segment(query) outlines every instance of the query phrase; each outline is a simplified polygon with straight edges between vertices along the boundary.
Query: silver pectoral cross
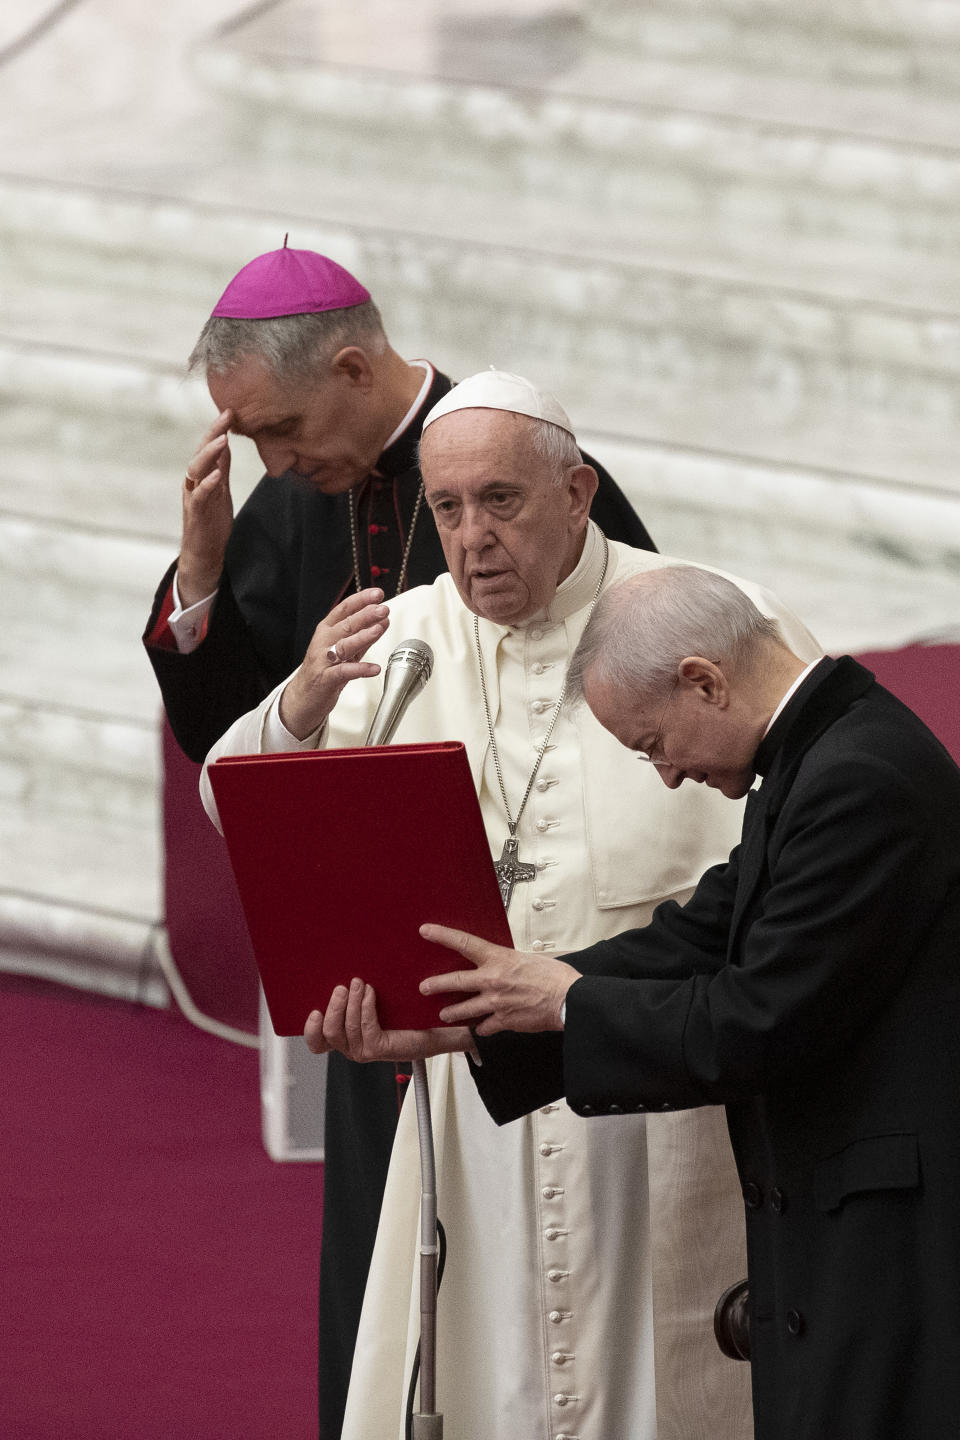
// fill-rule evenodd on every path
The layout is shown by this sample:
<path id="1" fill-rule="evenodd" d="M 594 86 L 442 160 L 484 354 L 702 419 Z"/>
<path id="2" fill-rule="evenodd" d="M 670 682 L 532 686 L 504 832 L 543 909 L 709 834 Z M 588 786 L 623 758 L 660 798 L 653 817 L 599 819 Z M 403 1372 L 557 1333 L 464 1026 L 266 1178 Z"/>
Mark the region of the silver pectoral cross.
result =
<path id="1" fill-rule="evenodd" d="M 520 862 L 518 854 L 518 842 L 515 834 L 510 834 L 504 844 L 500 858 L 494 863 L 505 910 L 509 910 L 509 906 L 514 888 L 517 883 L 533 881 L 536 877 L 536 865 Z"/>

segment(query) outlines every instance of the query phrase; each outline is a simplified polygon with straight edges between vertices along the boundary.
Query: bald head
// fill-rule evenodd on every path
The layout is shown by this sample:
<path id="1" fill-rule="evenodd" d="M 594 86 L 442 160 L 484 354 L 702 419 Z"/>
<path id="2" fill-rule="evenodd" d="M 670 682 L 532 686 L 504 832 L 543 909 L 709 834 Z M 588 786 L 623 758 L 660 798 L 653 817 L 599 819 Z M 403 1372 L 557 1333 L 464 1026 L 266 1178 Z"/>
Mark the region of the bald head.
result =
<path id="1" fill-rule="evenodd" d="M 764 615 L 738 586 L 723 576 L 696 566 L 667 566 L 634 575 L 609 589 L 599 601 L 575 651 L 568 676 L 567 693 L 573 701 L 582 695 L 587 672 L 653 697 L 671 687 L 678 665 L 686 655 L 722 656 L 732 671 L 742 666 L 752 652 L 783 644 L 777 623 Z"/>
<path id="2" fill-rule="evenodd" d="M 652 760 L 665 784 L 675 789 L 685 778 L 703 782 L 736 799 L 745 794 L 754 780 L 752 761 L 771 714 L 805 664 L 784 645 L 776 622 L 765 616 L 741 589 L 723 576 L 692 566 L 667 566 L 632 576 L 602 596 L 573 655 L 566 689 L 572 703 L 583 698 L 602 725 L 627 747 Z"/>

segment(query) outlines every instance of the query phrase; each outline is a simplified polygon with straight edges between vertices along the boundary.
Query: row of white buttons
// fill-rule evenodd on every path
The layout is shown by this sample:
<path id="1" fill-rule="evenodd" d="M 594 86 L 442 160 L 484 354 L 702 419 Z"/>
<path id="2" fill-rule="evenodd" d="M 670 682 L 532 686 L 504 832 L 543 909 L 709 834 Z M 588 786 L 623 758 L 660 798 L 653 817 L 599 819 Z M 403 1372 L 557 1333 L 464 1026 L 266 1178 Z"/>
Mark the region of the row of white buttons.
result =
<path id="1" fill-rule="evenodd" d="M 532 702 L 530 711 L 539 716 L 553 710 L 556 703 L 555 699 L 538 699 Z M 545 793 L 559 783 L 556 777 L 541 774 L 535 783 L 538 792 Z M 537 660 L 531 664 L 530 669 L 534 675 L 540 676 L 556 668 L 556 663 Z M 536 914 L 555 907 L 556 902 L 537 897 L 531 901 L 531 908 Z M 538 626 L 528 632 L 528 640 L 536 642 L 542 640 L 546 632 L 554 630 L 553 626 Z M 556 948 L 554 943 L 541 939 L 535 939 L 530 948 L 537 953 L 549 952 Z M 536 829 L 541 835 L 560 823 L 555 819 L 540 818 L 536 822 Z M 544 750 L 544 755 L 555 749 L 555 742 L 547 745 Z M 537 865 L 538 871 L 542 871 L 549 862 L 540 861 Z M 541 1154 L 552 1154 L 552 1149 L 541 1147 Z"/>
<path id="2" fill-rule="evenodd" d="M 541 715 L 553 710 L 556 700 L 539 699 L 532 702 L 531 709 L 534 714 Z M 545 793 L 558 783 L 556 779 L 542 774 L 536 781 L 536 788 L 539 793 Z M 530 667 L 533 674 L 540 676 L 556 668 L 553 663 L 536 660 Z M 532 899 L 531 906 L 533 911 L 540 913 L 549 908 L 554 908 L 555 902 L 538 898 Z M 550 942 L 540 939 L 532 941 L 532 950 L 537 953 L 543 953 L 556 948 Z M 536 829 L 542 835 L 559 822 L 542 818 L 536 822 Z M 528 638 L 535 642 L 542 640 L 545 632 L 543 627 L 537 627 L 528 632 Z M 544 1155 L 552 1154 L 556 1147 L 540 1146 L 540 1152 Z M 538 864 L 538 870 L 544 869 L 544 861 Z M 552 1194 L 545 1193 L 545 1198 L 554 1198 Z M 547 1238 L 557 1238 L 548 1233 Z M 555 627 L 545 627 L 551 630 Z M 553 749 L 552 745 L 547 749 Z"/>
<path id="3" fill-rule="evenodd" d="M 545 691 L 552 686 L 552 671 L 559 669 L 554 646 L 547 651 L 554 656 L 551 661 L 531 657 L 529 672 L 538 677 L 550 673 L 550 680 L 544 685 L 540 697 L 533 698 L 528 709 L 531 716 L 545 718 L 554 708 L 557 698 L 545 699 Z M 552 1203 L 555 1210 L 564 1203 L 565 1187 L 551 1182 L 553 1176 L 549 1173 L 541 1178 L 541 1198 Z M 546 1159 L 553 1156 L 553 1165 L 562 1164 L 564 1145 L 558 1136 L 554 1141 L 544 1140 L 538 1146 L 539 1154 Z M 542 771 L 534 783 L 537 794 L 545 795 L 559 785 L 559 779 L 550 773 L 546 759 Z M 570 1232 L 559 1225 L 550 1225 L 542 1230 L 543 1240 L 557 1244 L 562 1254 L 563 1240 Z M 528 902 L 533 914 L 551 913 L 557 906 L 557 900 L 531 896 Z M 545 1270 L 548 1284 L 562 1287 L 569 1277 L 569 1270 L 555 1266 Z M 575 1361 L 575 1353 L 558 1349 L 550 1352 L 552 1362 L 559 1367 L 567 1367 L 569 1372 Z M 557 1308 L 548 1312 L 547 1319 L 553 1327 L 572 1322 L 574 1312 Z M 554 814 L 552 818 L 541 816 L 533 820 L 536 830 L 542 837 L 561 824 Z M 541 624 L 527 632 L 527 641 L 538 642 L 556 627 Z M 556 949 L 556 944 L 546 938 L 532 940 L 530 948 L 540 953 Z M 561 1392 L 553 1396 L 554 1403 L 564 1408 L 580 1398 L 576 1394 Z M 558 747 L 554 737 L 543 749 L 545 758 Z M 578 1440 L 575 1435 L 565 1432 L 554 1435 L 554 1440 Z M 538 860 L 537 865 L 538 874 L 557 862 Z M 540 1113 L 550 1116 L 560 1106 L 543 1106 Z M 567 1298 L 567 1291 L 563 1288 L 556 1294 L 561 1303 Z M 560 1210 L 556 1218 L 566 1218 L 565 1211 Z M 570 1373 L 570 1380 L 575 1383 L 575 1377 Z"/>
<path id="4" fill-rule="evenodd" d="M 566 1148 L 562 1140 L 542 1140 L 537 1147 L 540 1155 L 545 1158 L 557 1155 Z M 551 1363 L 559 1368 L 572 1366 L 576 1358 L 575 1352 L 556 1349 L 550 1352 Z M 553 1201 L 560 1199 L 565 1195 L 565 1187 L 557 1184 L 547 1183 L 541 1185 L 541 1195 L 544 1200 Z M 573 1320 L 573 1311 L 556 1308 L 549 1311 L 546 1317 L 551 1325 L 558 1326 Z M 581 1396 L 571 1392 L 557 1392 L 552 1397 L 553 1403 L 561 1409 L 580 1401 Z M 570 1230 L 557 1225 L 550 1225 L 542 1231 L 544 1238 L 547 1242 L 555 1242 L 568 1235 Z M 569 1270 L 552 1267 L 546 1271 L 546 1280 L 555 1285 L 567 1280 L 570 1274 Z M 550 1116 L 562 1108 L 557 1104 L 548 1104 L 539 1108 L 542 1116 Z M 560 1432 L 554 1440 L 578 1440 L 567 1432 Z M 535 942 L 534 948 L 547 949 L 546 942 Z M 533 908 L 542 909 L 552 902 L 543 902 L 538 905 L 534 902 Z"/>
<path id="5" fill-rule="evenodd" d="M 541 1195 L 544 1201 L 559 1201 L 566 1194 L 563 1186 L 546 1183 L 541 1186 Z M 551 1362 L 559 1367 L 571 1367 L 575 1361 L 575 1352 L 558 1350 L 551 1352 Z M 538 777 L 534 785 L 538 793 L 545 794 L 560 783 L 558 778 L 547 773 Z M 579 1402 L 582 1396 L 569 1392 L 559 1392 L 553 1395 L 554 1405 L 564 1408 Z M 573 1311 L 554 1309 L 549 1312 L 547 1318 L 552 1325 L 557 1326 L 573 1320 Z M 557 901 L 537 897 L 530 900 L 531 910 L 537 914 L 557 908 Z M 558 1225 L 551 1225 L 543 1230 L 544 1240 L 555 1243 L 571 1233 Z M 559 1285 L 570 1277 L 570 1270 L 552 1267 L 545 1272 L 549 1283 Z M 563 1143 L 543 1141 L 538 1148 L 541 1156 L 549 1157 L 565 1150 Z M 543 715 L 554 707 L 555 701 L 537 698 L 529 707 L 534 715 Z M 558 819 L 542 817 L 535 821 L 536 830 L 543 836 L 561 823 Z M 534 940 L 530 948 L 540 953 L 557 948 L 550 940 Z M 529 668 L 538 676 L 557 667 L 538 660 Z M 578 1440 L 578 1436 L 570 1432 L 558 1432 L 552 1440 Z M 527 633 L 530 640 L 537 641 L 543 639 L 544 629 L 539 627 Z M 541 1114 L 548 1115 L 561 1107 L 550 1104 L 541 1108 Z M 545 755 L 556 749 L 555 739 L 545 749 Z M 542 872 L 548 862 L 538 861 L 537 872 Z"/>

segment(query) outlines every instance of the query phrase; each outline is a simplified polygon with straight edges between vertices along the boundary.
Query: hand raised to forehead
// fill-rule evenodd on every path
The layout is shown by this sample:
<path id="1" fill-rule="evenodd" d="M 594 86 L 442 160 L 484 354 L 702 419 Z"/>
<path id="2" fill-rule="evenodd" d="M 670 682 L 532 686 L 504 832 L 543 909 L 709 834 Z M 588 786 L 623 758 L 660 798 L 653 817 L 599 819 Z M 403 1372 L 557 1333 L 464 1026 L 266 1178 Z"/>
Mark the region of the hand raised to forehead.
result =
<path id="1" fill-rule="evenodd" d="M 324 723 L 347 683 L 353 679 L 374 677 L 380 672 L 380 666 L 362 659 L 370 646 L 384 634 L 389 624 L 389 615 L 381 589 L 371 588 L 349 596 L 338 604 L 316 628 L 302 664 L 282 693 L 279 706 L 279 716 L 286 729 L 298 739 L 304 739 Z"/>
<path id="2" fill-rule="evenodd" d="M 228 434 L 233 412 L 225 410 L 218 415 L 187 464 L 182 489 L 182 532 L 177 581 L 181 605 L 187 607 L 204 599 L 216 590 L 223 567 L 225 553 L 233 522 L 233 505 L 230 487 L 230 452 Z"/>

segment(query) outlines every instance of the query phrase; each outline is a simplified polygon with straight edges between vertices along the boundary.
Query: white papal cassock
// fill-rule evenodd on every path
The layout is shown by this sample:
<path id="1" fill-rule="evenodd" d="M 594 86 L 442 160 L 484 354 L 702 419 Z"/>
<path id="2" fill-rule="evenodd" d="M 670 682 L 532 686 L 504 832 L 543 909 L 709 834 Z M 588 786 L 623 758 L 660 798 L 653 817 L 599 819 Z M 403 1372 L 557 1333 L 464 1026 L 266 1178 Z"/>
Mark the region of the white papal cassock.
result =
<path id="1" fill-rule="evenodd" d="M 449 1246 L 438 1306 L 438 1401 L 447 1440 L 744 1440 L 752 1434 L 748 1366 L 722 1358 L 712 1335 L 712 1310 L 722 1290 L 745 1275 L 742 1203 L 721 1109 L 584 1120 L 559 1103 L 503 1128 L 495 1127 L 478 1098 L 465 1061 L 459 1054 L 428 1062 L 437 1154 L 439 1210 Z M 671 791 L 580 707 L 559 717 L 519 827 L 520 859 L 536 865 L 536 880 L 516 886 L 508 917 L 518 949 L 559 954 L 645 923 L 660 900 L 688 898 L 701 872 L 727 855 L 738 840 L 742 806 L 696 784 Z M 415 1106 L 403 1106 L 364 1305 L 342 1440 L 403 1440 L 406 1387 L 419 1330 L 419 1166 Z M 580 562 L 546 611 L 517 628 L 479 621 L 480 644 L 506 791 L 515 815 L 595 594 L 608 544 L 591 522 Z M 426 640 L 436 653 L 433 677 L 397 729 L 396 742 L 459 739 L 466 743 L 493 856 L 499 857 L 508 830 L 487 731 L 471 614 L 447 574 L 390 602 L 391 628 L 366 657 L 384 664 L 393 646 L 411 637 Z M 380 696 L 381 680 L 349 683 L 324 732 L 300 742 L 282 738 L 276 715 L 277 691 L 232 727 L 207 758 L 278 748 L 361 745 Z M 800 622 L 762 588 L 737 580 L 765 613 L 776 616 L 794 652 L 811 660 L 820 650 Z M 681 562 L 611 542 L 604 588 L 632 573 Z M 376 903 L 376 856 L 350 816 L 331 817 L 371 877 L 371 903 Z M 216 815 L 205 774 L 204 803 Z"/>

